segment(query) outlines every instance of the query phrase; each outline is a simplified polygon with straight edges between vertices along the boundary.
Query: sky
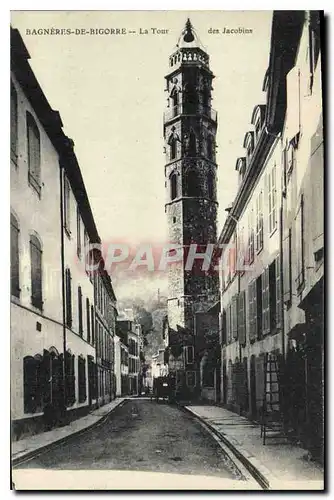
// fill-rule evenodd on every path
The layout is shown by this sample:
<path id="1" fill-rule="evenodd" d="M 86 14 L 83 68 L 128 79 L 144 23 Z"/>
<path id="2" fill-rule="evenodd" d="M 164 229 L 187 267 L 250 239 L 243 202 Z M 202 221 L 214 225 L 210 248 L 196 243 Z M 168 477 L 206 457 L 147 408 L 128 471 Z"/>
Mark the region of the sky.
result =
<path id="1" fill-rule="evenodd" d="M 217 152 L 218 174 L 218 232 L 226 217 L 225 208 L 232 202 L 237 188 L 236 159 L 245 154 L 242 145 L 245 132 L 252 129 L 250 123 L 253 106 L 266 101 L 261 85 L 268 65 L 272 11 L 138 11 L 19 11 L 11 13 L 11 25 L 19 30 L 31 56 L 30 64 L 52 108 L 59 111 L 64 125 L 64 132 L 74 140 L 76 152 L 99 233 L 103 241 L 116 243 L 127 241 L 134 245 L 144 242 L 162 242 L 166 240 L 165 191 L 163 141 L 163 112 L 167 104 L 164 76 L 169 72 L 168 61 L 188 16 L 210 57 L 210 67 L 215 75 L 212 107 L 218 111 Z M 126 28 L 126 35 L 29 35 L 29 29 L 50 28 L 78 30 L 83 29 Z M 251 28 L 252 34 L 222 34 L 224 28 Z M 148 287 L 156 288 L 155 280 L 151 277 Z M 169 32 L 154 35 L 152 28 Z M 144 285 L 139 279 L 138 290 Z M 220 31 L 213 35 L 209 29 Z"/>

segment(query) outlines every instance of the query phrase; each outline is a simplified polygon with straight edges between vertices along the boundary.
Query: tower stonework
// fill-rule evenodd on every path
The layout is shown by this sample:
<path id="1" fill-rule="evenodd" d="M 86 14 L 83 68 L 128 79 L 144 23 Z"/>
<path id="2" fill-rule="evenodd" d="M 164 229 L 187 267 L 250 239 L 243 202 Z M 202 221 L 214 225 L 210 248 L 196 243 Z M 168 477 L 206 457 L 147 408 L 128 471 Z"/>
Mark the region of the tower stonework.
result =
<path id="1" fill-rule="evenodd" d="M 206 252 L 208 244 L 215 245 L 217 241 L 216 219 L 217 215 L 217 204 L 216 181 L 217 177 L 216 148 L 217 114 L 211 106 L 212 96 L 212 83 L 214 76 L 209 67 L 209 57 L 202 46 L 189 20 L 188 20 L 175 49 L 169 59 L 169 72 L 166 77 L 167 108 L 164 114 L 164 135 L 166 156 L 165 173 L 166 199 L 165 211 L 167 216 L 169 241 L 184 252 L 184 260 L 168 265 L 168 315 L 169 337 L 169 372 L 178 378 L 195 393 L 199 383 L 199 369 L 201 353 L 197 352 L 199 343 L 195 340 L 195 313 L 206 310 L 218 300 L 218 273 L 199 271 L 203 263 L 202 259 L 195 259 L 195 266 L 188 270 L 184 268 L 190 246 L 196 244 L 197 252 Z"/>

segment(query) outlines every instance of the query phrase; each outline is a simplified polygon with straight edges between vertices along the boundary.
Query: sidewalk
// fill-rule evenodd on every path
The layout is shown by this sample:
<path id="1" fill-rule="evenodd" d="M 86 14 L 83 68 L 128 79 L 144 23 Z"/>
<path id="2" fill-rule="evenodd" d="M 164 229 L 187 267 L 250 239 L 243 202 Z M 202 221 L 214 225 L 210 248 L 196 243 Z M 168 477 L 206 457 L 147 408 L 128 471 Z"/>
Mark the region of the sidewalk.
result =
<path id="1" fill-rule="evenodd" d="M 269 489 L 276 490 L 320 490 L 324 488 L 324 472 L 320 465 L 306 460 L 307 451 L 290 443 L 275 444 L 274 439 L 263 445 L 260 433 L 260 426 L 237 414 L 217 406 L 191 405 L 184 408 L 201 419 L 222 436 L 223 440 L 228 441 L 232 449 L 246 458 L 249 466 L 256 469 L 269 484 Z"/>
<path id="2" fill-rule="evenodd" d="M 52 444 L 58 441 L 65 439 L 73 434 L 75 434 L 88 428 L 95 424 L 104 417 L 111 411 L 129 398 L 117 398 L 111 402 L 97 409 L 92 411 L 86 416 L 73 421 L 70 424 L 63 427 L 58 427 L 49 431 L 34 435 L 11 443 L 12 451 L 12 460 L 15 461 Z"/>

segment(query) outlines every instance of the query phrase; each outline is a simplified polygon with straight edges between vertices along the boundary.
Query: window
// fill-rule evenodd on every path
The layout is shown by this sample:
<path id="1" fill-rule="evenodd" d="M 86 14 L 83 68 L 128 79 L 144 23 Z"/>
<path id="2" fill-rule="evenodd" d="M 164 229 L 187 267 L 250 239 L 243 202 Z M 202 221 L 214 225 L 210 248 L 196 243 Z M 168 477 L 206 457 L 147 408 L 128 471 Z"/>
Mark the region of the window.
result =
<path id="1" fill-rule="evenodd" d="M 320 23 L 319 12 L 315 11 L 310 11 L 309 16 L 309 54 L 310 76 L 310 89 L 312 93 L 312 89 L 314 80 L 314 75 L 316 68 L 319 56 L 320 50 Z"/>
<path id="2" fill-rule="evenodd" d="M 170 160 L 172 160 L 176 158 L 176 154 L 177 150 L 176 145 L 176 140 L 173 138 L 170 143 Z"/>
<path id="3" fill-rule="evenodd" d="M 257 199 L 256 200 L 256 251 L 259 252 L 263 249 L 263 192 L 261 191 L 258 195 Z"/>
<path id="4" fill-rule="evenodd" d="M 227 335 L 227 323 L 226 319 L 227 319 L 226 311 L 224 308 L 221 318 L 221 343 L 222 345 L 226 345 Z"/>
<path id="5" fill-rule="evenodd" d="M 248 264 L 251 264 L 254 260 L 254 235 L 253 214 L 253 210 L 251 210 L 248 216 Z"/>
<path id="6" fill-rule="evenodd" d="M 241 345 L 245 345 L 246 343 L 246 326 L 245 305 L 245 291 L 242 291 L 238 296 L 238 335 L 239 341 Z"/>
<path id="7" fill-rule="evenodd" d="M 176 88 L 174 87 L 171 93 L 172 106 L 174 109 L 176 114 L 178 103 L 178 93 Z M 176 116 L 175 114 L 174 116 Z"/>
<path id="8" fill-rule="evenodd" d="M 304 207 L 303 209 L 304 202 L 302 196 L 299 206 L 295 220 L 295 237 L 296 259 L 297 268 L 296 271 L 296 285 L 298 290 L 303 286 L 305 277 L 304 251 Z"/>
<path id="9" fill-rule="evenodd" d="M 268 334 L 270 331 L 270 284 L 269 271 L 269 267 L 267 267 L 262 274 L 262 328 L 263 334 Z"/>
<path id="10" fill-rule="evenodd" d="M 77 254 L 80 259 L 81 257 L 82 252 L 81 239 L 81 218 L 78 206 L 77 209 Z"/>
<path id="11" fill-rule="evenodd" d="M 291 254 L 291 228 L 290 228 L 287 235 L 283 240 L 283 274 L 284 272 L 283 281 L 283 298 L 284 302 L 288 307 L 291 305 L 292 297 L 292 277 Z"/>
<path id="12" fill-rule="evenodd" d="M 195 133 L 191 128 L 189 135 L 189 143 L 187 149 L 186 147 L 187 156 L 193 156 L 193 157 L 197 156 L 196 133 L 195 135 Z"/>
<path id="13" fill-rule="evenodd" d="M 86 361 L 82 356 L 78 356 L 78 375 L 79 403 L 83 403 L 86 399 L 87 395 L 86 394 Z"/>
<path id="14" fill-rule="evenodd" d="M 208 197 L 209 199 L 213 199 L 214 197 L 214 174 L 213 176 L 212 172 L 209 172 L 207 177 L 208 193 Z"/>
<path id="15" fill-rule="evenodd" d="M 70 220 L 71 204 L 70 199 L 71 195 L 71 191 L 70 184 L 67 178 L 68 177 L 64 177 L 64 219 L 65 229 L 69 237 L 71 233 L 70 228 Z"/>
<path id="16" fill-rule="evenodd" d="M 90 299 L 86 298 L 86 310 L 87 328 L 87 342 L 91 343 L 91 332 L 90 328 L 91 324 L 90 319 L 90 305 L 89 300 Z"/>
<path id="17" fill-rule="evenodd" d="M 175 173 L 171 175 L 170 180 L 170 192 L 171 200 L 173 200 L 178 197 L 177 188 L 177 174 Z"/>
<path id="18" fill-rule="evenodd" d="M 232 318 L 232 338 L 235 340 L 237 340 L 238 336 L 238 318 L 237 299 L 237 295 L 235 295 L 232 299 L 232 310 L 231 314 Z"/>
<path id="19" fill-rule="evenodd" d="M 75 356 L 68 351 L 66 352 L 65 363 L 66 385 L 66 402 L 67 406 L 72 406 L 75 402 Z"/>
<path id="20" fill-rule="evenodd" d="M 42 251 L 41 244 L 39 240 L 35 235 L 30 235 L 30 245 L 31 267 L 31 299 L 32 305 L 36 307 L 41 310 L 43 305 L 42 296 Z"/>
<path id="21" fill-rule="evenodd" d="M 188 195 L 190 197 L 196 197 L 200 196 L 201 191 L 200 187 L 199 178 L 197 172 L 191 169 L 188 173 L 186 178 Z"/>
<path id="22" fill-rule="evenodd" d="M 226 322 L 227 340 L 227 344 L 231 343 L 232 334 L 232 330 L 231 311 L 231 305 L 228 305 L 227 308 L 226 313 L 227 311 L 226 318 Z"/>
<path id="23" fill-rule="evenodd" d="M 260 339 L 262 338 L 263 328 L 263 321 L 262 317 L 263 313 L 262 300 L 262 290 L 263 276 L 261 275 L 256 279 L 255 292 L 256 296 L 255 317 L 256 317 L 255 322 L 256 329 L 255 330 L 255 334 L 257 334 L 257 338 Z"/>
<path id="24" fill-rule="evenodd" d="M 11 252 L 10 256 L 11 262 L 10 261 L 11 269 L 11 295 L 19 298 L 20 294 L 19 279 L 19 228 L 18 221 L 12 213 L 10 217 L 11 227 L 10 240 L 11 246 Z"/>
<path id="25" fill-rule="evenodd" d="M 256 338 L 257 326 L 257 321 L 256 286 L 256 280 L 253 280 L 248 286 L 248 298 L 249 306 L 248 304 L 249 324 L 249 336 L 250 342 L 254 342 L 255 338 Z"/>
<path id="26" fill-rule="evenodd" d="M 68 328 L 72 328 L 72 293 L 71 280 L 72 282 L 70 269 L 66 269 L 65 274 L 65 286 L 66 308 L 66 324 Z"/>
<path id="27" fill-rule="evenodd" d="M 37 356 L 33 357 L 32 356 L 28 356 L 23 359 L 23 372 L 24 394 L 24 413 L 35 413 L 42 410 L 43 404 L 42 397 L 42 393 L 41 372 L 42 368 L 41 357 Z"/>
<path id="28" fill-rule="evenodd" d="M 286 182 L 288 182 L 291 176 L 295 163 L 295 148 L 292 143 L 290 143 L 286 152 L 286 163 L 285 161 L 286 171 L 285 175 L 286 179 Z"/>
<path id="29" fill-rule="evenodd" d="M 278 256 L 275 260 L 275 277 L 276 291 L 275 289 L 276 294 L 275 298 L 276 298 L 275 302 L 276 312 L 275 323 L 276 321 L 276 328 L 280 328 L 282 325 L 282 294 L 281 275 L 281 271 L 280 256 Z"/>
<path id="30" fill-rule="evenodd" d="M 41 164 L 40 141 L 40 135 L 39 130 L 35 121 L 31 114 L 28 111 L 26 115 L 27 127 L 28 151 L 28 177 L 29 181 L 36 191 L 40 194 L 41 188 Z"/>
<path id="31" fill-rule="evenodd" d="M 82 336 L 83 336 L 83 319 L 82 312 L 83 314 L 82 307 L 82 290 L 80 285 L 78 288 L 78 323 L 79 335 Z"/>
<path id="32" fill-rule="evenodd" d="M 212 160 L 213 158 L 213 138 L 211 134 L 208 134 L 207 139 L 207 155 L 208 159 Z"/>
<path id="33" fill-rule="evenodd" d="M 276 181 L 276 166 L 275 164 L 271 171 L 268 175 L 268 196 L 269 218 L 269 233 L 271 234 L 277 227 L 277 204 Z"/>
<path id="34" fill-rule="evenodd" d="M 18 131 L 18 110 L 17 93 L 15 87 L 11 81 L 11 91 L 10 98 L 11 96 L 10 107 L 10 120 L 11 148 L 11 158 L 16 165 L 17 159 L 17 153 Z"/>
<path id="35" fill-rule="evenodd" d="M 187 371 L 186 374 L 186 383 L 187 387 L 195 387 L 196 385 L 196 372 L 194 371 Z"/>
<path id="36" fill-rule="evenodd" d="M 190 364 L 194 363 L 194 347 L 192 346 L 187 346 L 184 348 L 185 352 L 185 362 L 186 364 Z"/>
<path id="37" fill-rule="evenodd" d="M 95 306 L 91 305 L 91 326 L 92 342 L 93 346 L 95 343 L 95 320 L 94 307 Z"/>
<path id="38" fill-rule="evenodd" d="M 259 116 L 255 124 L 255 140 L 259 140 L 258 139 L 260 135 L 261 129 L 261 117 Z"/>

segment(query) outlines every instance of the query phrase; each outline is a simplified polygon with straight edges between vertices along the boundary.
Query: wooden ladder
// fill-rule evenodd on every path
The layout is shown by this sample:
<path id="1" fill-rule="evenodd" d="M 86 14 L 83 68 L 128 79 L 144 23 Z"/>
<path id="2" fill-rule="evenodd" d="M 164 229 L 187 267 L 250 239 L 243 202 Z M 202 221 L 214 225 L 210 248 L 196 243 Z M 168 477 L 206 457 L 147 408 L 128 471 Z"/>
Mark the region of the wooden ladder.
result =
<path id="1" fill-rule="evenodd" d="M 280 389 L 279 370 L 277 356 L 271 353 L 266 353 L 264 364 L 264 389 L 262 413 L 261 432 L 261 437 L 263 437 L 263 444 L 266 445 L 266 439 L 284 437 L 283 426 L 283 419 L 280 402 Z"/>

